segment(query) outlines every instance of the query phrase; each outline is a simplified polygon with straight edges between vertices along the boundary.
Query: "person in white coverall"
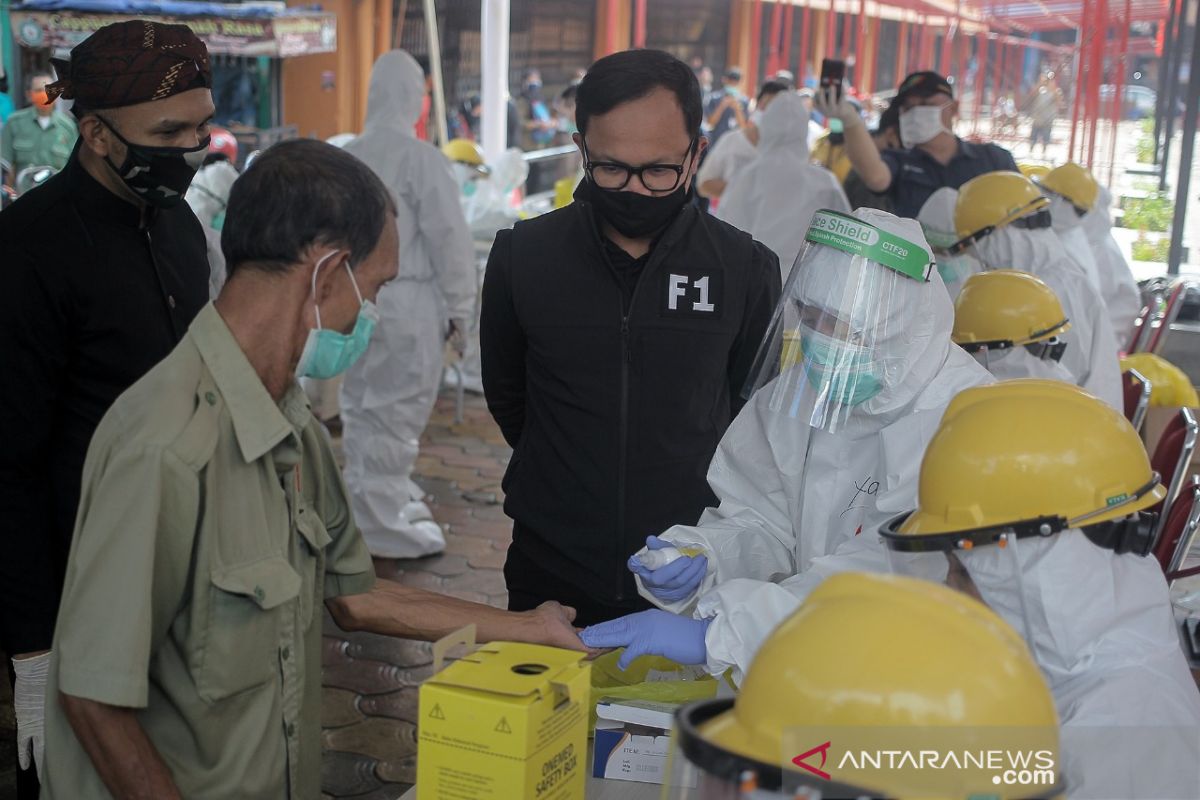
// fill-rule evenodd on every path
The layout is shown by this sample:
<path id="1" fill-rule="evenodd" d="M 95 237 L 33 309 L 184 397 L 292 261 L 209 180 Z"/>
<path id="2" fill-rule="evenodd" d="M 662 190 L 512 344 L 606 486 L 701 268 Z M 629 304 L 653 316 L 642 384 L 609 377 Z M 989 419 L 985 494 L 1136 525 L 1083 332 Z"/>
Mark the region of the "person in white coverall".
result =
<path id="1" fill-rule="evenodd" d="M 1068 343 L 1058 338 L 1072 326 L 1057 297 L 1045 283 L 1031 274 L 1010 270 L 992 270 L 969 277 L 955 302 L 955 320 L 951 340 L 971 354 L 999 380 L 1034 378 L 1074 383 L 1073 375 L 1060 363 Z"/>
<path id="2" fill-rule="evenodd" d="M 846 216 L 819 214 L 818 218 L 857 232 L 892 234 L 911 253 L 919 252 L 926 266 L 921 279 L 822 243 L 807 246 L 786 283 L 761 364 L 764 380 L 790 361 L 783 373 L 755 393 L 722 438 L 708 472 L 708 483 L 720 502 L 692 526 L 678 525 L 647 541 L 651 550 L 697 546 L 704 550 L 653 570 L 644 565 L 653 558 L 645 548 L 629 560 L 642 595 L 666 611 L 650 610 L 586 629 L 581 636 L 590 647 L 627 646 L 625 661 L 641 653 L 657 653 L 681 662 L 706 664 L 711 673 L 744 672 L 764 639 L 829 574 L 846 570 L 886 571 L 886 555 L 874 531 L 882 522 L 915 502 L 921 455 L 949 401 L 962 389 L 992 382 L 991 375 L 951 341 L 952 307 L 916 222 L 864 207 L 852 215 L 873 227 L 845 225 Z"/>
<path id="3" fill-rule="evenodd" d="M 724 193 L 715 214 L 717 218 L 749 233 L 778 255 L 782 271 L 790 269 L 800 251 L 813 213 L 819 209 L 850 212 L 850 205 L 841 186 L 830 171 L 810 163 L 806 135 L 809 114 L 799 96 L 791 92 L 778 94 L 763 115 L 759 128 L 758 154 L 736 177 Z"/>
<path id="4" fill-rule="evenodd" d="M 776 81 L 767 81 L 761 88 L 756 100 L 756 107 L 745 127 L 720 137 L 707 153 L 697 173 L 697 190 L 702 196 L 715 199 L 720 198 L 738 174 L 753 161 L 757 154 L 760 135 L 759 127 L 765 112 L 776 96 L 788 92 L 787 85 Z"/>
<path id="5" fill-rule="evenodd" d="M 934 192 L 921 209 L 917 218 L 921 225 L 925 236 L 934 254 L 938 271 L 952 299 L 956 299 L 967 279 L 982 270 L 982 264 L 969 252 L 950 253 L 949 250 L 958 240 L 954 223 L 954 211 L 958 195 L 957 189 L 943 187 Z"/>
<path id="6" fill-rule="evenodd" d="M 977 596 L 1022 634 L 1051 688 L 1062 727 L 1062 774 L 1070 800 L 1156 800 L 1194 798 L 1200 793 L 1200 695 L 1184 660 L 1162 571 L 1156 559 L 1144 556 L 1152 544 L 1153 515 L 1143 513 L 1166 494 L 1135 431 L 1122 414 L 1078 388 L 1055 381 L 1020 380 L 963 391 L 948 408 L 921 466 L 919 503 L 882 527 L 893 571 L 947 582 Z"/>
<path id="7" fill-rule="evenodd" d="M 185 199 L 200 222 L 205 235 L 210 269 L 209 295 L 212 300 L 218 295 L 226 279 L 226 265 L 220 244 L 221 230 L 223 226 L 226 206 L 231 189 L 239 174 L 236 168 L 228 160 L 217 160 L 202 167 L 196 174 L 185 195 Z"/>
<path id="8" fill-rule="evenodd" d="M 1098 184 L 1085 169 L 1073 163 L 1066 163 L 1035 182 L 1048 197 L 1053 230 L 1057 234 L 1067 253 L 1082 269 L 1098 292 L 1103 296 L 1103 288 L 1098 266 L 1083 225 L 1082 215 L 1093 207 L 1098 191 Z M 1086 199 L 1080 198 L 1084 190 L 1088 192 Z"/>
<path id="9" fill-rule="evenodd" d="M 1120 247 L 1112 235 L 1111 194 L 1106 187 L 1101 186 L 1096 204 L 1083 218 L 1083 227 L 1097 264 L 1101 285 L 1101 291 L 1119 346 L 1126 347 L 1130 344 L 1134 322 L 1143 307 L 1141 295 L 1137 282 Z"/>
<path id="10" fill-rule="evenodd" d="M 1048 209 L 1049 201 L 1029 179 L 1017 172 L 991 172 L 973 179 L 960 187 L 956 205 L 955 220 L 961 248 L 971 248 L 986 269 L 1015 269 L 1033 274 L 1045 282 L 1054 292 L 1071 322 L 1071 329 L 1062 336 L 1067 345 L 1061 362 L 1072 375 L 1076 383 L 1120 411 L 1124 405 L 1117 344 L 1103 299 L 1083 270 L 1067 253 L 1061 241 L 1051 228 Z"/>
<path id="11" fill-rule="evenodd" d="M 444 343 L 452 332 L 463 333 L 475 306 L 476 285 L 472 243 L 448 161 L 436 148 L 415 138 L 413 128 L 421 113 L 425 84 L 421 68 L 409 54 L 396 49 L 378 58 L 371 75 L 364 132 L 343 148 L 372 168 L 397 199 L 400 239 L 400 270 L 397 278 L 382 288 L 377 301 L 380 320 L 366 353 L 345 375 L 340 398 L 346 464 L 345 477 L 355 517 L 371 553 L 379 557 L 408 558 L 438 553 L 445 548 L 444 538 L 411 474 L 418 453 L 419 439 L 432 411 L 442 376 Z"/>

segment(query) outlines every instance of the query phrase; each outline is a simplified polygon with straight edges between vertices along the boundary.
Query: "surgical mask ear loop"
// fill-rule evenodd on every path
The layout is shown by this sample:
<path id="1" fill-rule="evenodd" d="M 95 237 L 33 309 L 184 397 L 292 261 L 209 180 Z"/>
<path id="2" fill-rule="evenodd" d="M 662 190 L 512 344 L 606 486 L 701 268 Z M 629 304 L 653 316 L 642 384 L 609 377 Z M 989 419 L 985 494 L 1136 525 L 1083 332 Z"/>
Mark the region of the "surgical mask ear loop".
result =
<path id="1" fill-rule="evenodd" d="M 320 258 L 314 268 L 312 275 L 310 287 L 310 296 L 314 304 L 315 313 L 317 324 L 317 331 L 323 328 L 321 321 L 320 309 L 315 294 L 315 286 L 318 274 L 325 262 L 335 255 L 338 251 L 335 250 L 328 253 Z M 351 276 L 354 284 L 355 291 L 359 298 L 361 306 L 361 296 L 358 291 L 357 285 L 353 280 L 353 276 Z"/>

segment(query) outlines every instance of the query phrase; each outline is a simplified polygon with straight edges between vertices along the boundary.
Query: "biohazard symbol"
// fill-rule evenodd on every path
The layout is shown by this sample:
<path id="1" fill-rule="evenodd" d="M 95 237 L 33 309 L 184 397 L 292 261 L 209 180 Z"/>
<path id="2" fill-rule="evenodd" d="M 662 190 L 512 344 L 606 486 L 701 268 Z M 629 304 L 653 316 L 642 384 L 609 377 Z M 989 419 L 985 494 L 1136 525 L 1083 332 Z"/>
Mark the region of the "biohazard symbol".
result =
<path id="1" fill-rule="evenodd" d="M 439 720 L 444 720 L 446 719 L 442 710 L 439 703 L 435 705 L 428 715 L 430 719 Z"/>
<path id="2" fill-rule="evenodd" d="M 507 717 L 502 717 L 494 729 L 495 732 L 507 734 L 511 734 L 512 730 L 506 718 Z"/>
<path id="3" fill-rule="evenodd" d="M 819 768 L 806 763 L 805 760 L 810 757 L 820 753 L 820 763 L 819 767 L 824 767 L 827 759 L 828 750 L 832 744 L 828 741 L 796 757 L 792 760 L 795 765 L 812 773 L 826 780 L 830 780 L 831 776 Z"/>

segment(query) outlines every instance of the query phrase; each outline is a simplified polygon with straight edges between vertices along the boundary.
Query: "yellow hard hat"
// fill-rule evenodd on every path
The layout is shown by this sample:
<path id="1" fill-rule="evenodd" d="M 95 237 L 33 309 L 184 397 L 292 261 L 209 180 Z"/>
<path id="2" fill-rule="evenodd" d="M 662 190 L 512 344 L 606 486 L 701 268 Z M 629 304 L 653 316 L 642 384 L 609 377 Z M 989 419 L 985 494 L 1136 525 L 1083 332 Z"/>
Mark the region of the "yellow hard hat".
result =
<path id="1" fill-rule="evenodd" d="M 996 270 L 972 275 L 964 284 L 955 303 L 955 315 L 952 340 L 969 351 L 982 348 L 997 349 L 1027 345 L 1048 340 L 1060 335 L 1071 327 L 1059 300 L 1051 288 L 1038 278 L 1030 274 L 1014 270 Z"/>
<path id="2" fill-rule="evenodd" d="M 1018 169 L 1022 175 L 1032 180 L 1035 180 L 1045 175 L 1051 171 L 1051 168 L 1045 165 L 1026 163 L 1020 163 Z"/>
<path id="3" fill-rule="evenodd" d="M 1116 520 L 1151 507 L 1163 499 L 1165 490 L 1151 466 L 1139 436 L 1123 415 L 1078 387 L 1059 381 L 1020 379 L 964 390 L 950 403 L 926 451 L 920 471 L 918 509 L 901 521 L 895 519 L 881 531 L 885 537 L 955 534 L 1009 527 L 1020 536 L 1027 529 L 1039 535 Z"/>
<path id="4" fill-rule="evenodd" d="M 448 141 L 442 148 L 442 152 L 450 161 L 463 164 L 477 168 L 480 172 L 485 174 L 489 171 L 486 166 L 482 149 L 477 143 L 471 140 L 462 138 L 458 138 Z"/>
<path id="5" fill-rule="evenodd" d="M 1158 407 L 1200 407 L 1200 398 L 1186 373 L 1170 362 L 1155 354 L 1143 352 L 1122 357 L 1120 363 L 1122 371 L 1133 369 L 1142 375 L 1151 385 L 1150 405 Z"/>
<path id="6" fill-rule="evenodd" d="M 1017 748 L 1058 752 L 1058 724 L 1053 697 L 1021 637 L 993 611 L 967 595 L 932 582 L 900 576 L 846 572 L 829 577 L 770 636 L 755 656 L 736 699 L 706 701 L 686 707 L 678 716 L 678 748 L 702 770 L 736 780 L 744 768 L 756 772 L 757 787 L 770 789 L 776 780 L 794 781 L 816 771 L 799 764 L 800 760 L 826 774 L 826 781 L 876 797 L 1027 797 L 1029 787 L 999 787 L 993 779 L 995 769 L 929 770 L 873 770 L 846 760 L 846 755 L 882 749 L 921 750 L 940 747 L 960 751 L 1006 749 L 996 738 L 1021 732 Z M 782 780 L 781 763 L 790 768 Z M 835 785 L 831 796 L 843 796 Z"/>
<path id="7" fill-rule="evenodd" d="M 1038 179 L 1038 183 L 1044 188 L 1065 198 L 1078 208 L 1085 212 L 1090 211 L 1094 208 L 1100 193 L 1099 185 L 1089 170 L 1071 161 L 1050 171 Z"/>
<path id="8" fill-rule="evenodd" d="M 955 225 L 960 241 L 982 237 L 996 228 L 1004 226 L 1047 207 L 1050 202 L 1029 179 L 1016 172 L 996 171 L 977 176 L 960 187 L 955 207 Z"/>

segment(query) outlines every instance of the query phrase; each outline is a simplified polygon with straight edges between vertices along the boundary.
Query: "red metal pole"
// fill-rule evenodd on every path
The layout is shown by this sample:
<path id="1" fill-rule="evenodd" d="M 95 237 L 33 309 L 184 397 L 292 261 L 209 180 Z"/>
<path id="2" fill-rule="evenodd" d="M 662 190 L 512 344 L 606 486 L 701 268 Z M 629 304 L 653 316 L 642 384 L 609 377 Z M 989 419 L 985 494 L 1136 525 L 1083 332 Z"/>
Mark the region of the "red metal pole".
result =
<path id="1" fill-rule="evenodd" d="M 791 70 L 792 68 L 790 60 L 791 54 L 792 37 L 794 24 L 794 7 L 793 0 L 787 0 L 783 24 L 784 30 L 783 40 L 781 48 L 780 64 L 786 69 Z M 802 82 L 803 78 L 803 73 L 794 72 L 798 77 L 798 81 Z"/>
<path id="2" fill-rule="evenodd" d="M 1006 41 L 1002 40 L 998 40 L 999 66 L 993 73 L 992 84 L 992 93 L 991 97 L 992 105 L 989 116 L 991 121 L 991 125 L 993 136 L 995 132 L 995 127 L 994 108 L 1000 96 L 1004 71 L 1006 67 L 1008 45 Z"/>
<path id="3" fill-rule="evenodd" d="M 927 51 L 929 35 L 929 28 L 927 24 L 927 19 L 923 14 L 919 19 L 920 31 L 919 29 L 916 65 L 910 64 L 910 68 L 914 67 L 918 70 L 926 69 L 928 64 L 927 55 Z"/>
<path id="4" fill-rule="evenodd" d="M 945 75 L 950 65 L 952 41 L 954 40 L 952 24 L 946 26 L 946 28 L 943 36 L 943 40 L 938 63 L 937 71 L 943 75 Z"/>
<path id="5" fill-rule="evenodd" d="M 1086 166 L 1092 168 L 1094 161 L 1097 130 L 1100 119 L 1100 86 L 1103 80 L 1104 58 L 1108 33 L 1108 13 L 1106 0 L 1097 0 L 1098 11 L 1096 18 L 1099 23 L 1099 27 L 1094 36 L 1092 78 L 1089 82 L 1089 117 L 1091 122 L 1088 139 Z"/>
<path id="6" fill-rule="evenodd" d="M 755 91 L 758 84 L 758 71 L 761 47 L 762 29 L 762 0 L 754 0 L 752 17 L 750 51 L 748 68 L 745 73 L 747 80 L 747 88 L 752 95 Z"/>
<path id="7" fill-rule="evenodd" d="M 987 32 L 986 30 L 976 34 L 977 51 L 974 108 L 974 118 L 971 131 L 978 133 L 979 124 L 982 108 L 982 97 L 984 89 L 984 79 L 988 46 Z"/>
<path id="8" fill-rule="evenodd" d="M 855 19 L 856 26 L 854 47 L 855 63 L 854 83 L 859 90 L 865 92 L 870 82 L 866 75 L 866 61 L 863 46 L 867 23 L 866 10 L 866 0 L 859 0 L 858 12 Z"/>
<path id="9" fill-rule="evenodd" d="M 824 58 L 836 58 L 837 54 L 836 27 L 836 12 L 834 9 L 834 4 L 835 0 L 830 0 L 830 7 L 827 13 L 827 24 L 826 39 L 824 53 Z"/>
<path id="10" fill-rule="evenodd" d="M 782 22 L 783 4 L 777 0 L 773 5 L 769 31 L 769 43 L 766 68 L 767 78 L 771 77 L 780 69 L 779 62 L 779 45 Z"/>
<path id="11" fill-rule="evenodd" d="M 840 49 L 843 59 L 851 54 L 851 30 L 852 18 L 849 13 L 842 14 L 842 26 L 840 40 Z"/>
<path id="12" fill-rule="evenodd" d="M 894 84 L 898 85 L 906 74 L 906 61 L 909 56 L 909 51 L 911 47 L 910 36 L 910 24 L 906 19 L 900 23 L 899 34 L 897 39 L 898 43 L 896 60 L 894 72 L 895 76 Z"/>
<path id="13" fill-rule="evenodd" d="M 606 47 L 607 53 L 611 54 L 618 50 L 617 39 L 617 31 L 619 26 L 620 10 L 620 0 L 607 0 L 607 16 Z"/>
<path id="14" fill-rule="evenodd" d="M 799 58 L 798 69 L 796 73 L 797 81 L 798 85 L 803 86 L 808 72 L 808 62 L 810 39 L 810 21 L 811 9 L 806 3 L 802 15 L 801 32 L 799 46 Z"/>
<path id="15" fill-rule="evenodd" d="M 634 28 L 633 35 L 633 48 L 645 48 L 646 44 L 646 26 L 647 0 L 635 0 Z"/>
<path id="16" fill-rule="evenodd" d="M 1123 18 L 1120 27 L 1121 33 L 1119 51 L 1116 61 L 1117 67 L 1117 73 L 1114 77 L 1114 90 L 1112 108 L 1112 126 L 1109 147 L 1109 163 L 1107 183 L 1111 188 L 1113 179 L 1116 151 L 1116 145 L 1120 121 L 1123 117 L 1123 91 L 1125 78 L 1128 69 L 1127 58 L 1129 39 L 1129 29 L 1131 17 L 1131 0 L 1126 0 Z"/>

